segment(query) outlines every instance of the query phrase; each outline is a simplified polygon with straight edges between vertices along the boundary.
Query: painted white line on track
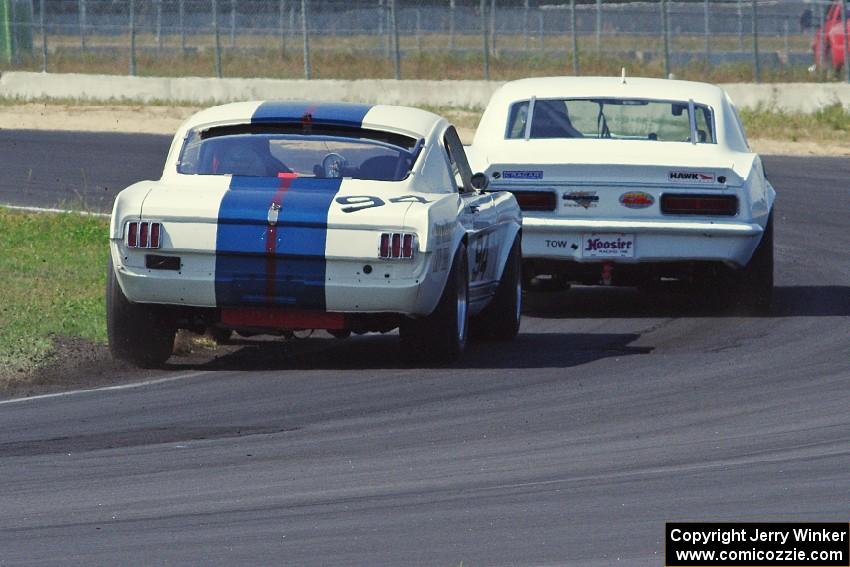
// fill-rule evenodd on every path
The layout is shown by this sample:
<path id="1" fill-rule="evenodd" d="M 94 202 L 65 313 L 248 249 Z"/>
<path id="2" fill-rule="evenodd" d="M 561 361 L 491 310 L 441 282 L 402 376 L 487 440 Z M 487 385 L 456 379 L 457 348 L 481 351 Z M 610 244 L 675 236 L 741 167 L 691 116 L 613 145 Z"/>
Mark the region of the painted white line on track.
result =
<path id="1" fill-rule="evenodd" d="M 64 214 L 77 214 L 83 216 L 88 216 L 108 218 L 110 217 L 110 213 L 103 213 L 75 210 L 24 206 L 9 205 L 5 204 L 0 204 L 0 207 L 5 208 L 29 212 Z"/>
<path id="2" fill-rule="evenodd" d="M 138 382 L 98 388 L 84 389 L 46 394 L 0 401 L 0 405 L 5 405 L 45 399 L 65 397 L 81 394 L 97 392 L 115 391 L 140 388 L 182 380 L 191 378 L 206 374 L 212 371 L 195 371 L 175 376 Z"/>

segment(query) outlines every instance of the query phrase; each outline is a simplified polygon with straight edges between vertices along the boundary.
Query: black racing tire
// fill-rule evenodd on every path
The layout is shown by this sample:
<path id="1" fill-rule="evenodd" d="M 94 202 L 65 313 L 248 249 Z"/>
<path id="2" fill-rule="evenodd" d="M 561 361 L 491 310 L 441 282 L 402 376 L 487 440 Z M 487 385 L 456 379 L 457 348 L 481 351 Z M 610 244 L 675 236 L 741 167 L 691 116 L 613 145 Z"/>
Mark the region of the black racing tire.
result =
<path id="1" fill-rule="evenodd" d="M 741 269 L 721 275 L 715 279 L 714 293 L 708 293 L 704 296 L 709 306 L 727 309 L 740 310 L 748 314 L 757 315 L 766 315 L 770 313 L 772 304 L 774 281 L 774 245 L 773 212 L 769 217 L 760 241 L 747 265 Z"/>
<path id="2" fill-rule="evenodd" d="M 518 233 L 510 250 L 496 293 L 488 306 L 476 317 L 471 322 L 471 331 L 474 337 L 486 340 L 508 341 L 514 339 L 519 331 L 521 320 L 522 292 L 521 263 L 521 238 Z"/>
<path id="3" fill-rule="evenodd" d="M 754 314 L 769 314 L 772 304 L 774 285 L 774 216 L 771 211 L 760 241 L 749 262 L 736 276 L 738 290 L 739 304 Z"/>
<path id="4" fill-rule="evenodd" d="M 457 250 L 442 294 L 436 308 L 430 315 L 416 319 L 407 319 L 400 325 L 399 330 L 403 351 L 407 359 L 414 361 L 432 360 L 442 362 L 449 362 L 457 359 L 464 352 L 468 340 L 469 326 L 469 282 L 466 246 L 462 243 Z"/>
<path id="5" fill-rule="evenodd" d="M 177 328 L 160 306 L 134 303 L 128 300 L 121 289 L 114 272 L 113 266 L 110 261 L 108 268 L 106 291 L 107 333 L 110 351 L 115 358 L 143 368 L 155 368 L 163 365 L 172 354 Z"/>

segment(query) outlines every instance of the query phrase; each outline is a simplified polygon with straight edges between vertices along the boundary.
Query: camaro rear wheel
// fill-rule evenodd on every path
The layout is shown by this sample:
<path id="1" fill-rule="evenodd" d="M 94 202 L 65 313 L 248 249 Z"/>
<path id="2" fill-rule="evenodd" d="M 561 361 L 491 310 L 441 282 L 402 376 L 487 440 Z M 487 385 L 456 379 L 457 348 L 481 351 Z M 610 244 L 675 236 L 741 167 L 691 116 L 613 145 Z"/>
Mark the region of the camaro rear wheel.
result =
<path id="1" fill-rule="evenodd" d="M 714 279 L 713 293 L 706 294 L 706 298 L 710 305 L 722 308 L 729 308 L 742 310 L 754 314 L 766 314 L 770 312 L 772 301 L 774 281 L 773 213 L 769 217 L 760 241 L 747 265 L 743 268 L 736 271 L 727 270 L 718 274 Z"/>
<path id="2" fill-rule="evenodd" d="M 404 321 L 399 329 L 404 351 L 407 357 L 414 360 L 431 360 L 450 361 L 459 357 L 465 349 L 467 341 L 469 324 L 468 299 L 468 263 L 465 245 L 461 244 L 457 250 L 453 262 L 443 293 L 434 311 L 426 317 Z"/>
<path id="3" fill-rule="evenodd" d="M 517 235 L 510 250 L 503 273 L 496 292 L 490 304 L 472 322 L 473 337 L 482 339 L 511 340 L 517 335 L 520 327 L 522 298 L 521 258 L 521 237 Z"/>
<path id="4" fill-rule="evenodd" d="M 771 212 L 761 239 L 751 259 L 745 268 L 737 274 L 737 281 L 741 300 L 745 307 L 757 313 L 767 313 L 771 308 L 774 284 L 774 246 L 773 213 Z"/>
<path id="5" fill-rule="evenodd" d="M 161 366 L 172 354 L 176 332 L 176 328 L 159 306 L 133 303 L 126 298 L 117 281 L 111 261 L 108 268 L 106 292 L 107 332 L 110 351 L 114 357 L 140 367 L 147 368 Z"/>

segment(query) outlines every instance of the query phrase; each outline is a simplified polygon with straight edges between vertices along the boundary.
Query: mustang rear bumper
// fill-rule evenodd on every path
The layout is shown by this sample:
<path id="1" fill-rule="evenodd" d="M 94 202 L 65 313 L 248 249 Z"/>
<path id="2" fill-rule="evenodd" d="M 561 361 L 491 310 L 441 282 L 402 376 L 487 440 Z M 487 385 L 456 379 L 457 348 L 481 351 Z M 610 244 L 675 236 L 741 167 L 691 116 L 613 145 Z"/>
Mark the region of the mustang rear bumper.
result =
<path id="1" fill-rule="evenodd" d="M 300 280 L 272 271 L 277 279 L 266 286 L 262 279 L 270 275 L 262 273 L 247 276 L 243 274 L 236 280 L 227 279 L 216 273 L 215 255 L 195 252 L 157 251 L 160 255 L 171 255 L 180 257 L 180 270 L 149 269 L 145 265 L 144 251 L 122 249 L 113 241 L 113 264 L 118 281 L 126 297 L 132 302 L 208 308 L 227 307 L 275 310 L 285 308 L 316 310 L 316 305 L 300 305 L 290 299 L 304 296 L 321 298 L 320 310 L 332 313 L 386 313 L 415 316 L 428 315 L 433 311 L 443 290 L 447 272 L 433 272 L 431 254 L 420 254 L 415 261 L 388 262 L 375 259 L 328 259 L 324 261 L 324 277 Z M 259 288 L 259 295 L 242 294 L 243 302 L 222 302 L 221 298 L 233 298 L 231 285 L 248 286 L 252 293 Z M 280 289 L 287 290 L 287 296 L 274 295 Z M 264 289 L 270 290 L 266 297 L 262 293 Z M 247 284 L 252 278 L 259 281 Z M 283 276 L 289 279 L 281 284 Z M 221 294 L 224 287 L 228 293 Z"/>
<path id="2" fill-rule="evenodd" d="M 543 218 L 525 217 L 523 221 L 523 259 L 544 260 L 583 262 L 645 263 L 693 261 L 720 262 L 740 268 L 747 264 L 761 239 L 763 227 L 758 224 L 724 220 L 712 221 L 670 220 L 611 220 Z M 633 238 L 633 248 L 629 255 L 602 257 L 588 255 L 586 242 L 589 238 L 602 235 L 626 235 Z"/>

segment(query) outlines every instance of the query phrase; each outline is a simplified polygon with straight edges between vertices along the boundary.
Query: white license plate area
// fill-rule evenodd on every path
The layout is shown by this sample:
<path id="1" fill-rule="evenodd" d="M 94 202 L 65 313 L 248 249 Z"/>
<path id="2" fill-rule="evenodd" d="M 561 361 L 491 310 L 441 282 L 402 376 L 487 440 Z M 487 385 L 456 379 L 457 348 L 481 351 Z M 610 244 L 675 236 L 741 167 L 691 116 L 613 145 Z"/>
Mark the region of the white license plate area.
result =
<path id="1" fill-rule="evenodd" d="M 582 235 L 582 241 L 581 254 L 583 258 L 629 258 L 634 257 L 635 241 L 635 236 L 632 234 L 612 234 L 608 233 L 602 234 L 591 233 Z"/>

